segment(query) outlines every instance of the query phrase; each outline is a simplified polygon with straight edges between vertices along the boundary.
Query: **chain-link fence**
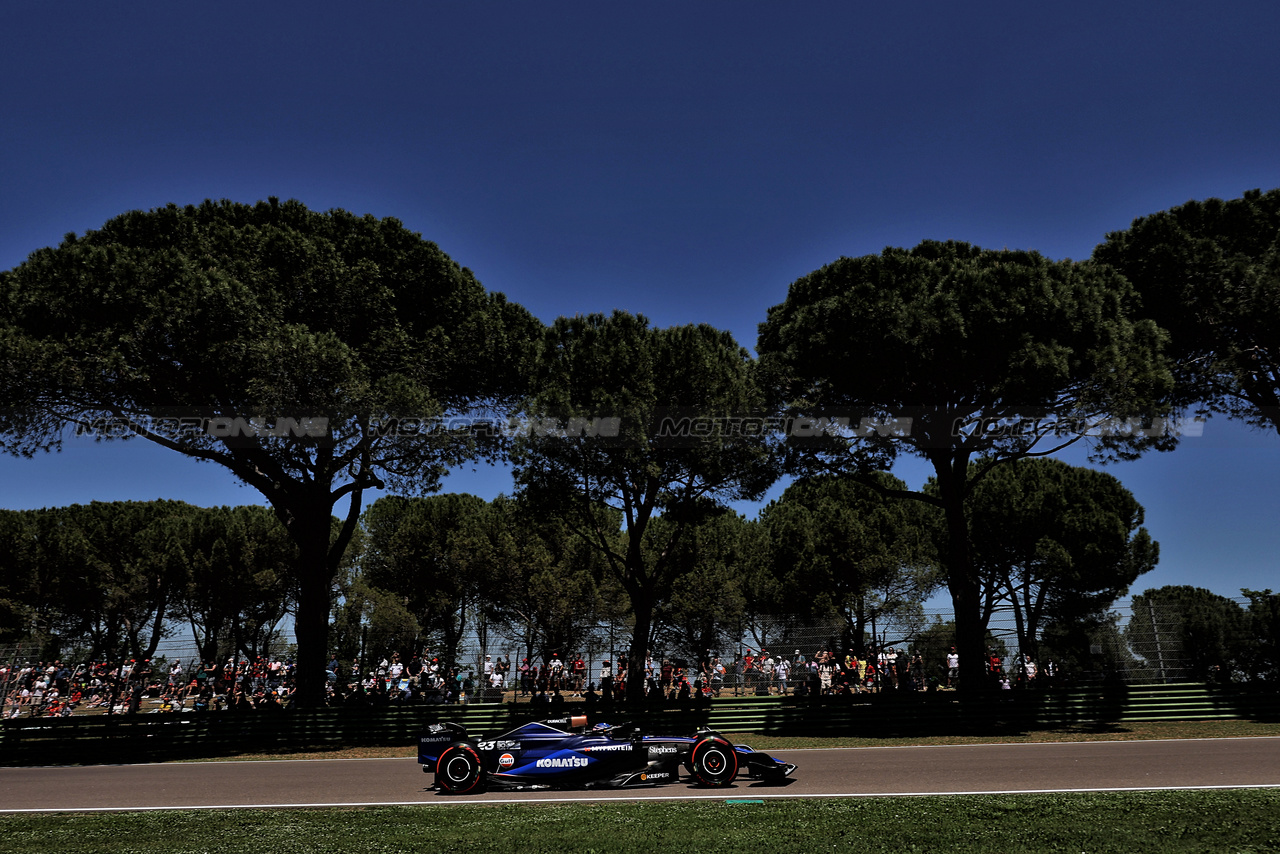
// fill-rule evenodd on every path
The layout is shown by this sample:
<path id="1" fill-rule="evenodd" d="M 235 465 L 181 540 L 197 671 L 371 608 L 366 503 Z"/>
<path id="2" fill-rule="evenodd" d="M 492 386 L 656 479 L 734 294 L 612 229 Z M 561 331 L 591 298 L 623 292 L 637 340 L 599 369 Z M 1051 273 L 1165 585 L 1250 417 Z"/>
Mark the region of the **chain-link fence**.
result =
<path id="1" fill-rule="evenodd" d="M 1123 600 L 1103 613 L 1080 616 L 1017 613 L 1009 608 L 994 607 L 987 618 L 987 665 L 998 668 L 993 675 L 1018 683 L 1049 676 L 1073 682 L 1107 679 L 1132 683 L 1196 681 L 1251 681 L 1276 677 L 1276 661 L 1267 627 L 1252 617 L 1250 598 L 1153 596 L 1145 595 Z M 691 679 L 714 672 L 717 661 L 724 668 L 723 689 L 737 692 L 758 690 L 760 679 L 743 668 L 747 660 L 758 671 L 762 659 L 786 660 L 790 688 L 799 680 L 798 662 L 809 662 L 822 650 L 841 660 L 851 657 L 870 662 L 876 682 L 910 669 L 913 687 L 945 686 L 950 682 L 955 642 L 953 613 L 937 609 L 868 617 L 857 624 L 842 620 L 817 625 L 788 617 L 748 621 L 723 631 L 705 648 L 695 649 L 675 639 L 682 634 L 656 629 L 648 660 L 628 663 L 659 673 L 665 661 Z M 508 665 L 505 686 L 520 689 L 519 670 L 526 657 L 541 672 L 552 662 L 550 652 L 539 653 L 520 638 L 491 627 L 484 646 L 471 636 L 459 644 L 455 663 L 483 684 L 487 658 Z M 632 629 L 627 623 L 605 623 L 589 627 L 577 649 L 556 650 L 565 674 L 579 657 L 585 663 L 587 683 L 619 678 L 619 660 L 628 657 Z M 386 651 L 369 650 L 364 666 L 373 666 Z M 402 659 L 418 650 L 400 649 Z M 773 691 L 780 690 L 775 671 Z"/>

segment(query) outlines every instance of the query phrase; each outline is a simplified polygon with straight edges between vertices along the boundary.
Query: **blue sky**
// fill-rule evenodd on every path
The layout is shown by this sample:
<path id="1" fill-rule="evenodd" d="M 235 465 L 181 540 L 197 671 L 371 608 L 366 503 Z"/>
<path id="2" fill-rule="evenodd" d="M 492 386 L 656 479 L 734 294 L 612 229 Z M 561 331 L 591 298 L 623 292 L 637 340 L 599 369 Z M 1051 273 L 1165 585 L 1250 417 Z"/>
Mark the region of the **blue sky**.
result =
<path id="1" fill-rule="evenodd" d="M 0 8 L 0 269 L 127 210 L 220 197 L 249 202 L 273 196 L 400 219 L 540 318 L 618 308 L 645 314 L 660 325 L 703 321 L 730 330 L 749 348 L 768 307 L 784 300 L 789 282 L 834 259 L 932 239 L 958 239 L 993 248 L 1033 248 L 1053 258 L 1084 258 L 1112 229 L 1187 200 L 1280 186 L 1280 54 L 1274 47 L 1280 12 L 1274 3 L 1072 2 L 1038 9 L 1037 4 L 688 2 L 592 3 L 41 3 L 16 0 Z M 1280 439 L 1217 420 L 1177 451 L 1110 468 L 1147 508 L 1147 526 L 1162 545 L 1161 565 L 1137 585 L 1196 584 L 1233 596 L 1243 587 L 1280 589 Z M 24 508 L 100 500 L 172 497 L 206 505 L 260 501 L 221 470 L 141 445 L 75 443 L 62 453 L 33 460 L 0 459 L 0 507 Z M 447 486 L 488 496 L 511 488 L 500 472 L 460 472 Z M 897 472 L 915 486 L 926 472 L 912 465 Z"/>

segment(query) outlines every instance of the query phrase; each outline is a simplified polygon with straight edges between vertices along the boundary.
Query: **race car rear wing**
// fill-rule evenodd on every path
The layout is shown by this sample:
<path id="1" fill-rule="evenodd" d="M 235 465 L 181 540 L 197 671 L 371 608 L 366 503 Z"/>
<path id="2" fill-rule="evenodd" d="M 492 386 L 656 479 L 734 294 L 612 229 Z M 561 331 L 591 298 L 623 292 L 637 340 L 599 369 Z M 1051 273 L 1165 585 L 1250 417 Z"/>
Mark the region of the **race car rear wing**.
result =
<path id="1" fill-rule="evenodd" d="M 434 765 L 439 758 L 441 752 L 451 744 L 457 741 L 466 739 L 468 734 L 466 728 L 456 723 L 450 722 L 433 723 L 419 736 L 418 755 L 419 763 L 425 765 L 430 764 Z"/>

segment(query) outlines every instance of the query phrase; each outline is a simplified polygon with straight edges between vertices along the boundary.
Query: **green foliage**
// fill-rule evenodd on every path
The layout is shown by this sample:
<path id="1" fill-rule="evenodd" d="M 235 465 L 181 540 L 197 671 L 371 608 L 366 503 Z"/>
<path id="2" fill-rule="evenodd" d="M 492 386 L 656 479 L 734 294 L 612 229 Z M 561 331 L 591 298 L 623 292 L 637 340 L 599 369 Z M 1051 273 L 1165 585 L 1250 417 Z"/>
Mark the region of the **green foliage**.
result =
<path id="1" fill-rule="evenodd" d="M 507 588 L 497 556 L 497 533 L 488 502 L 470 494 L 446 494 L 422 498 L 384 497 L 373 503 L 364 514 L 365 550 L 361 559 L 361 576 L 368 586 L 397 596 L 425 634 L 440 638 L 446 658 L 454 662 L 461 639 L 480 617 L 493 617 Z M 373 654 L 397 651 L 376 649 Z"/>
<path id="2" fill-rule="evenodd" d="M 43 582 L 38 598 L 48 611 L 61 616 L 55 624 L 66 641 L 88 640 L 91 655 L 118 660 L 122 658 L 150 659 L 167 631 L 165 621 L 181 595 L 185 572 L 179 544 L 171 521 L 192 508 L 177 501 L 148 502 L 100 502 L 30 512 L 39 546 L 32 556 L 41 564 L 37 570 Z"/>
<path id="3" fill-rule="evenodd" d="M 1101 674 L 1105 679 L 1123 674 L 1131 678 L 1143 675 L 1154 677 L 1149 667 L 1145 668 L 1134 655 L 1128 644 L 1127 635 L 1118 626 L 1119 615 L 1114 612 L 1097 612 L 1089 614 L 1057 615 L 1047 620 L 1041 633 L 1038 651 L 1042 672 L 1048 661 L 1053 661 L 1068 680 L 1087 674 Z"/>
<path id="4" fill-rule="evenodd" d="M 704 325 L 653 329 L 644 317 L 618 313 L 558 319 L 546 333 L 534 385 L 537 391 L 522 408 L 532 425 L 600 424 L 607 417 L 616 430 L 532 430 L 517 442 L 514 452 L 516 482 L 522 497 L 555 513 L 599 550 L 611 573 L 626 592 L 634 619 L 632 657 L 642 661 L 650 640 L 654 610 L 669 594 L 680 567 L 674 557 L 677 545 L 691 526 L 714 514 L 723 501 L 758 498 L 776 476 L 765 437 L 722 427 L 728 419 L 759 414 L 762 401 L 748 354 L 728 334 Z M 681 434 L 668 428 L 694 422 L 713 429 Z M 644 674 L 633 667 L 631 689 L 637 689 Z M 604 521 L 620 518 L 624 535 L 616 537 L 617 524 Z"/>
<path id="5" fill-rule="evenodd" d="M 502 627 L 519 637 L 526 658 L 581 649 L 603 608 L 596 584 L 604 570 L 599 553 L 558 519 L 522 501 L 501 496 L 491 502 L 463 493 L 420 498 L 386 497 L 376 502 L 364 513 L 360 554 L 350 577 L 344 582 L 338 622 L 343 657 L 356 657 L 362 632 L 369 655 L 412 652 L 438 642 L 445 661 L 456 662 L 458 646 L 469 631 L 485 632 Z"/>
<path id="6" fill-rule="evenodd" d="M 985 586 L 984 616 L 999 604 L 1014 610 L 1021 651 L 1036 656 L 1036 639 L 1046 622 L 1070 623 L 1107 610 L 1144 573 L 1155 567 L 1159 548 L 1142 526 L 1143 508 L 1116 478 L 1106 473 L 1045 458 L 1031 458 L 992 468 L 975 486 L 968 501 L 974 560 Z"/>
<path id="7" fill-rule="evenodd" d="M 1134 284 L 1142 298 L 1142 312 L 1169 331 L 1178 374 L 1180 400 L 1240 418 L 1252 424 L 1280 430 L 1280 306 L 1280 188 L 1268 192 L 1248 191 L 1240 199 L 1195 201 L 1135 220 L 1129 230 L 1111 233 L 1093 256 L 1117 269 Z"/>
<path id="8" fill-rule="evenodd" d="M 920 623 L 922 603 L 941 582 L 934 544 L 938 521 L 934 509 L 917 502 L 902 502 L 866 485 L 840 477 L 801 478 L 761 511 L 760 521 L 767 550 L 767 564 L 778 581 L 781 593 L 776 609 L 798 613 L 816 622 L 837 617 L 846 625 L 842 648 L 852 648 L 865 655 L 864 636 L 873 620 L 905 624 Z M 906 484 L 884 472 L 873 476 L 887 492 L 906 490 Z"/>
<path id="9" fill-rule="evenodd" d="M 175 519 L 178 557 L 187 568 L 186 589 L 175 610 L 191 625 L 202 659 L 211 661 L 235 652 L 253 658 L 261 655 L 289 606 L 296 601 L 292 588 L 295 575 L 297 549 L 277 517 L 269 508 L 249 505 L 235 507 L 193 508 Z"/>
<path id="10" fill-rule="evenodd" d="M 1146 660 L 1148 667 L 1156 671 L 1178 668 L 1189 668 L 1191 678 L 1199 680 L 1227 681 L 1235 669 L 1247 634 L 1246 613 L 1234 601 L 1205 589 L 1186 585 L 1172 585 L 1145 591 L 1132 599 L 1132 615 L 1124 635 L 1134 653 Z"/>
<path id="11" fill-rule="evenodd" d="M 583 649 L 598 620 L 607 615 L 617 617 L 622 612 L 616 607 L 612 610 L 601 585 L 607 572 L 602 555 L 560 518 L 521 499 L 500 496 L 491 504 L 500 530 L 498 557 L 506 581 L 502 590 L 500 622 L 518 630 L 525 657 L 546 661 L 554 652 L 564 657 Z M 600 524 L 617 528 L 616 516 L 611 523 L 606 517 Z"/>
<path id="12" fill-rule="evenodd" d="M 33 430 L 5 435 L 9 449 L 30 453 L 34 442 L 54 440 L 65 423 L 82 421 L 95 412 L 143 417 L 176 407 L 228 416 L 303 414 L 329 417 L 334 445 L 342 450 L 363 439 L 370 415 L 426 415 L 469 406 L 512 393 L 527 344 L 519 341 L 537 327 L 524 311 L 485 290 L 437 248 L 393 219 L 354 216 L 342 211 L 312 212 L 296 201 L 249 206 L 225 202 L 127 213 L 80 237 L 70 236 L 59 248 L 40 250 L 3 277 L 3 316 L 24 373 L 3 390 L 15 409 L 9 416 Z M 286 477 L 325 470 L 313 442 L 251 443 L 273 465 L 263 473 Z M 241 469 L 245 455 L 206 435 L 194 433 L 175 443 L 180 450 Z M 444 453 L 440 448 L 415 448 L 417 459 L 402 451 L 385 457 L 382 468 L 422 486 L 416 466 Z"/>
<path id="13" fill-rule="evenodd" d="M 971 556 L 965 501 L 974 485 L 969 462 L 981 455 L 998 464 L 1084 438 L 1102 420 L 1160 415 L 1171 377 L 1160 356 L 1161 334 L 1154 322 L 1130 319 L 1136 296 L 1127 281 L 1103 264 L 1050 261 L 1034 252 L 985 250 L 962 243 L 926 241 L 912 250 L 889 248 L 879 255 L 843 258 L 793 283 L 785 302 L 772 308 L 760 329 L 761 371 L 777 404 L 798 417 L 843 419 L 847 427 L 787 442 L 792 470 L 843 473 L 862 477 L 889 466 L 900 453 L 922 456 L 932 464 L 938 485 L 935 494 L 894 490 L 891 494 L 935 504 L 942 509 L 946 528 L 943 561 L 956 615 L 962 668 L 973 668 L 965 684 L 977 684 L 982 645 L 980 578 Z M 1132 456 L 1149 446 L 1170 444 L 1160 437 L 1107 434 L 1089 437 L 1098 456 Z M 875 429 L 889 419 L 899 419 L 891 428 Z"/>
<path id="14" fill-rule="evenodd" d="M 759 569 L 755 525 L 739 514 L 727 510 L 710 516 L 691 526 L 677 542 L 670 558 L 674 579 L 669 598 L 659 606 L 655 615 L 657 647 L 663 658 L 677 657 L 700 663 L 709 654 L 732 649 L 743 626 L 746 601 L 743 589 Z"/>
<path id="15" fill-rule="evenodd" d="M 340 601 L 335 611 L 334 629 L 332 637 L 335 656 L 342 662 L 357 662 L 363 665 L 402 650 L 406 655 L 418 648 L 423 631 L 419 621 L 406 605 L 404 596 L 371 586 L 360 574 L 354 573 L 344 577 L 340 585 Z M 347 669 L 340 667 L 340 673 L 345 674 Z"/>
<path id="16" fill-rule="evenodd" d="M 9 546 L 3 555 L 7 610 L 23 617 L 9 627 L 15 640 L 33 640 L 45 646 L 51 659 L 73 647 L 82 647 L 89 658 L 152 658 L 157 645 L 171 631 L 169 620 L 184 620 L 191 626 L 204 659 L 235 651 L 252 656 L 262 652 L 291 600 L 289 583 L 297 550 L 270 509 L 257 506 L 201 508 L 174 501 L 147 502 L 105 502 L 0 514 L 0 544 Z"/>
<path id="17" fill-rule="evenodd" d="M 0 644 L 28 640 L 34 628 L 45 622 L 40 615 L 41 609 L 53 604 L 41 591 L 40 562 L 38 558 L 38 541 L 31 512 L 0 510 Z"/>
<path id="18" fill-rule="evenodd" d="M 1020 457 L 1036 446 L 1081 438 L 1080 432 L 1052 430 L 1052 417 L 1081 418 L 1080 425 L 1092 425 L 1100 417 L 1152 416 L 1170 379 L 1159 354 L 1161 333 L 1153 322 L 1131 320 L 1134 292 L 1125 280 L 1104 265 L 1050 260 L 1032 251 L 988 251 L 964 243 L 927 241 L 912 249 L 889 248 L 879 255 L 843 258 L 792 283 L 785 303 L 772 307 L 760 330 L 760 359 L 777 400 L 799 414 L 826 412 L 851 418 L 856 426 L 860 416 L 911 415 L 909 436 L 870 434 L 848 444 L 824 436 L 817 449 L 841 464 L 875 468 L 904 452 L 924 456 L 961 452 L 999 459 Z M 980 418 L 989 426 L 1005 418 L 1017 419 L 1018 430 L 975 429 Z M 1097 436 L 1102 450 L 1132 454 L 1134 447 Z M 1049 419 L 1038 425 L 1027 418 L 1036 414 Z"/>
<path id="19" fill-rule="evenodd" d="M 1280 683 L 1280 594 L 1275 594 L 1269 589 L 1258 591 L 1245 589 L 1241 591 L 1250 601 L 1247 617 L 1249 643 L 1244 648 L 1237 663 L 1247 679 L 1274 686 Z"/>
<path id="20" fill-rule="evenodd" d="M 220 464 L 264 495 L 297 545 L 299 697 L 306 704 L 320 701 L 332 584 L 359 516 L 364 489 L 385 486 L 430 492 L 450 465 L 496 447 L 471 430 L 424 430 L 411 435 L 389 435 L 378 425 L 388 416 L 428 419 L 509 400 L 521 392 L 540 324 L 523 309 L 484 289 L 468 271 L 394 219 L 355 216 L 344 211 L 312 212 L 299 202 L 270 200 L 252 206 L 223 201 L 126 213 L 81 236 L 71 235 L 57 248 L 39 250 L 0 279 L 0 398 L 10 407 L 0 414 L 0 445 L 10 452 L 29 455 L 58 444 L 64 427 L 115 419 L 135 434 L 187 455 Z M 263 418 L 263 424 L 279 428 L 287 419 L 325 418 L 318 435 L 222 435 L 206 429 L 171 429 L 155 419 L 170 417 Z M 342 499 L 350 499 L 342 528 L 332 530 L 331 509 Z"/>

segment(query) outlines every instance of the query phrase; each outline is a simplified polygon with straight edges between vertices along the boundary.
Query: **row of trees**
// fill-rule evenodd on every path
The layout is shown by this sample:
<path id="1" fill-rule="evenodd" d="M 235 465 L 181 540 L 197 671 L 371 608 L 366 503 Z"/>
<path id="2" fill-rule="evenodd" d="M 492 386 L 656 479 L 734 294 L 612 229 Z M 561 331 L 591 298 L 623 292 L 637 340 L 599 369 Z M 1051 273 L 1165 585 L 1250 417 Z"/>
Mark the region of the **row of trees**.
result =
<path id="1" fill-rule="evenodd" d="M 943 527 L 937 559 L 954 604 L 965 685 L 980 685 L 985 593 L 971 499 L 981 483 L 1007 465 L 1085 439 L 1101 459 L 1175 445 L 1168 431 L 1108 429 L 1107 424 L 1148 424 L 1187 402 L 1268 423 L 1277 389 L 1273 342 L 1280 191 L 1176 208 L 1111 235 L 1089 262 L 1052 261 L 1033 252 L 984 250 L 957 242 L 932 242 L 834 263 L 795 282 L 760 327 L 756 361 L 726 333 L 701 325 L 662 330 L 628 313 L 558 319 L 548 329 L 394 220 L 310 211 L 298 202 L 215 203 L 128 213 L 0 274 L 0 438 L 10 452 L 30 455 L 55 446 L 67 425 L 125 424 L 124 432 L 226 467 L 263 494 L 294 543 L 301 701 L 319 702 L 335 582 L 370 487 L 429 494 L 449 467 L 467 458 L 507 453 L 515 466 L 517 492 L 591 546 L 626 593 L 634 627 L 632 655 L 646 649 L 663 579 L 673 575 L 685 540 L 730 500 L 758 498 L 779 475 L 831 475 L 935 509 Z M 914 491 L 881 475 L 903 453 L 931 462 L 933 483 Z M 477 427 L 480 408 L 527 418 L 516 436 Z M 385 429 L 387 416 L 408 416 L 421 426 L 435 416 L 465 416 L 413 431 Z M 1028 603 L 1036 595 L 1011 576 L 1004 587 Z M 752 416 L 780 419 L 781 430 L 749 429 Z"/>
<path id="2" fill-rule="evenodd" d="M 1251 682 L 1273 685 L 1280 684 L 1280 596 L 1269 590 L 1242 590 L 1249 604 L 1245 608 L 1235 601 L 1205 589 L 1186 585 L 1177 585 L 1148 590 L 1132 599 L 1132 615 L 1124 631 L 1124 640 L 1129 650 L 1140 657 L 1148 674 L 1155 679 L 1184 678 L 1213 681 Z"/>
<path id="3" fill-rule="evenodd" d="M 266 650 L 277 627 L 294 603 L 296 548 L 270 509 L 256 506 L 199 508 L 181 502 L 161 500 L 150 502 L 105 502 L 29 511 L 0 511 L 0 552 L 6 555 L 4 576 L 0 581 L 0 642 L 36 644 L 43 659 L 52 660 L 76 652 L 91 661 L 149 660 L 176 624 L 187 627 L 205 661 L 231 651 L 254 658 Z"/>
<path id="4" fill-rule="evenodd" d="M 49 659 L 76 651 L 93 659 L 150 658 L 169 631 L 190 629 L 205 660 L 233 652 L 255 657 L 263 651 L 286 611 L 297 609 L 292 542 L 266 507 L 200 509 L 179 502 L 113 503 L 0 513 L 0 541 L 14 570 L 0 585 L 0 640 L 37 639 Z M 822 627 L 820 644 L 870 653 L 869 628 L 895 626 L 894 644 L 910 642 L 924 627 L 923 604 L 945 577 L 937 559 L 943 531 L 939 515 L 926 505 L 901 502 L 845 478 L 800 479 L 751 520 L 730 511 L 708 512 L 671 545 L 671 519 L 657 517 L 641 545 L 642 560 L 651 570 L 653 611 L 645 647 L 696 660 L 714 650 L 734 650 L 745 635 L 757 647 L 793 646 L 799 633 Z M 624 566 L 557 515 L 543 513 L 525 496 L 486 501 L 471 495 L 450 494 L 424 498 L 383 497 L 365 512 L 345 556 L 335 590 L 334 649 L 345 659 L 430 648 L 453 662 L 464 642 L 499 632 L 537 661 L 556 651 L 584 650 L 598 624 L 623 625 L 633 613 Z M 985 523 L 973 536 L 983 581 L 984 627 L 997 609 L 1016 614 L 1020 648 L 1031 653 L 1046 623 L 1078 620 L 1104 609 L 1155 562 L 1154 546 L 1141 525 L 1141 508 L 1110 475 L 1046 459 L 1023 461 L 987 479 L 973 497 L 971 512 Z M 621 555 L 629 544 L 619 515 L 602 515 L 597 527 L 607 549 Z M 903 488 L 891 475 L 880 475 L 886 488 Z"/>

